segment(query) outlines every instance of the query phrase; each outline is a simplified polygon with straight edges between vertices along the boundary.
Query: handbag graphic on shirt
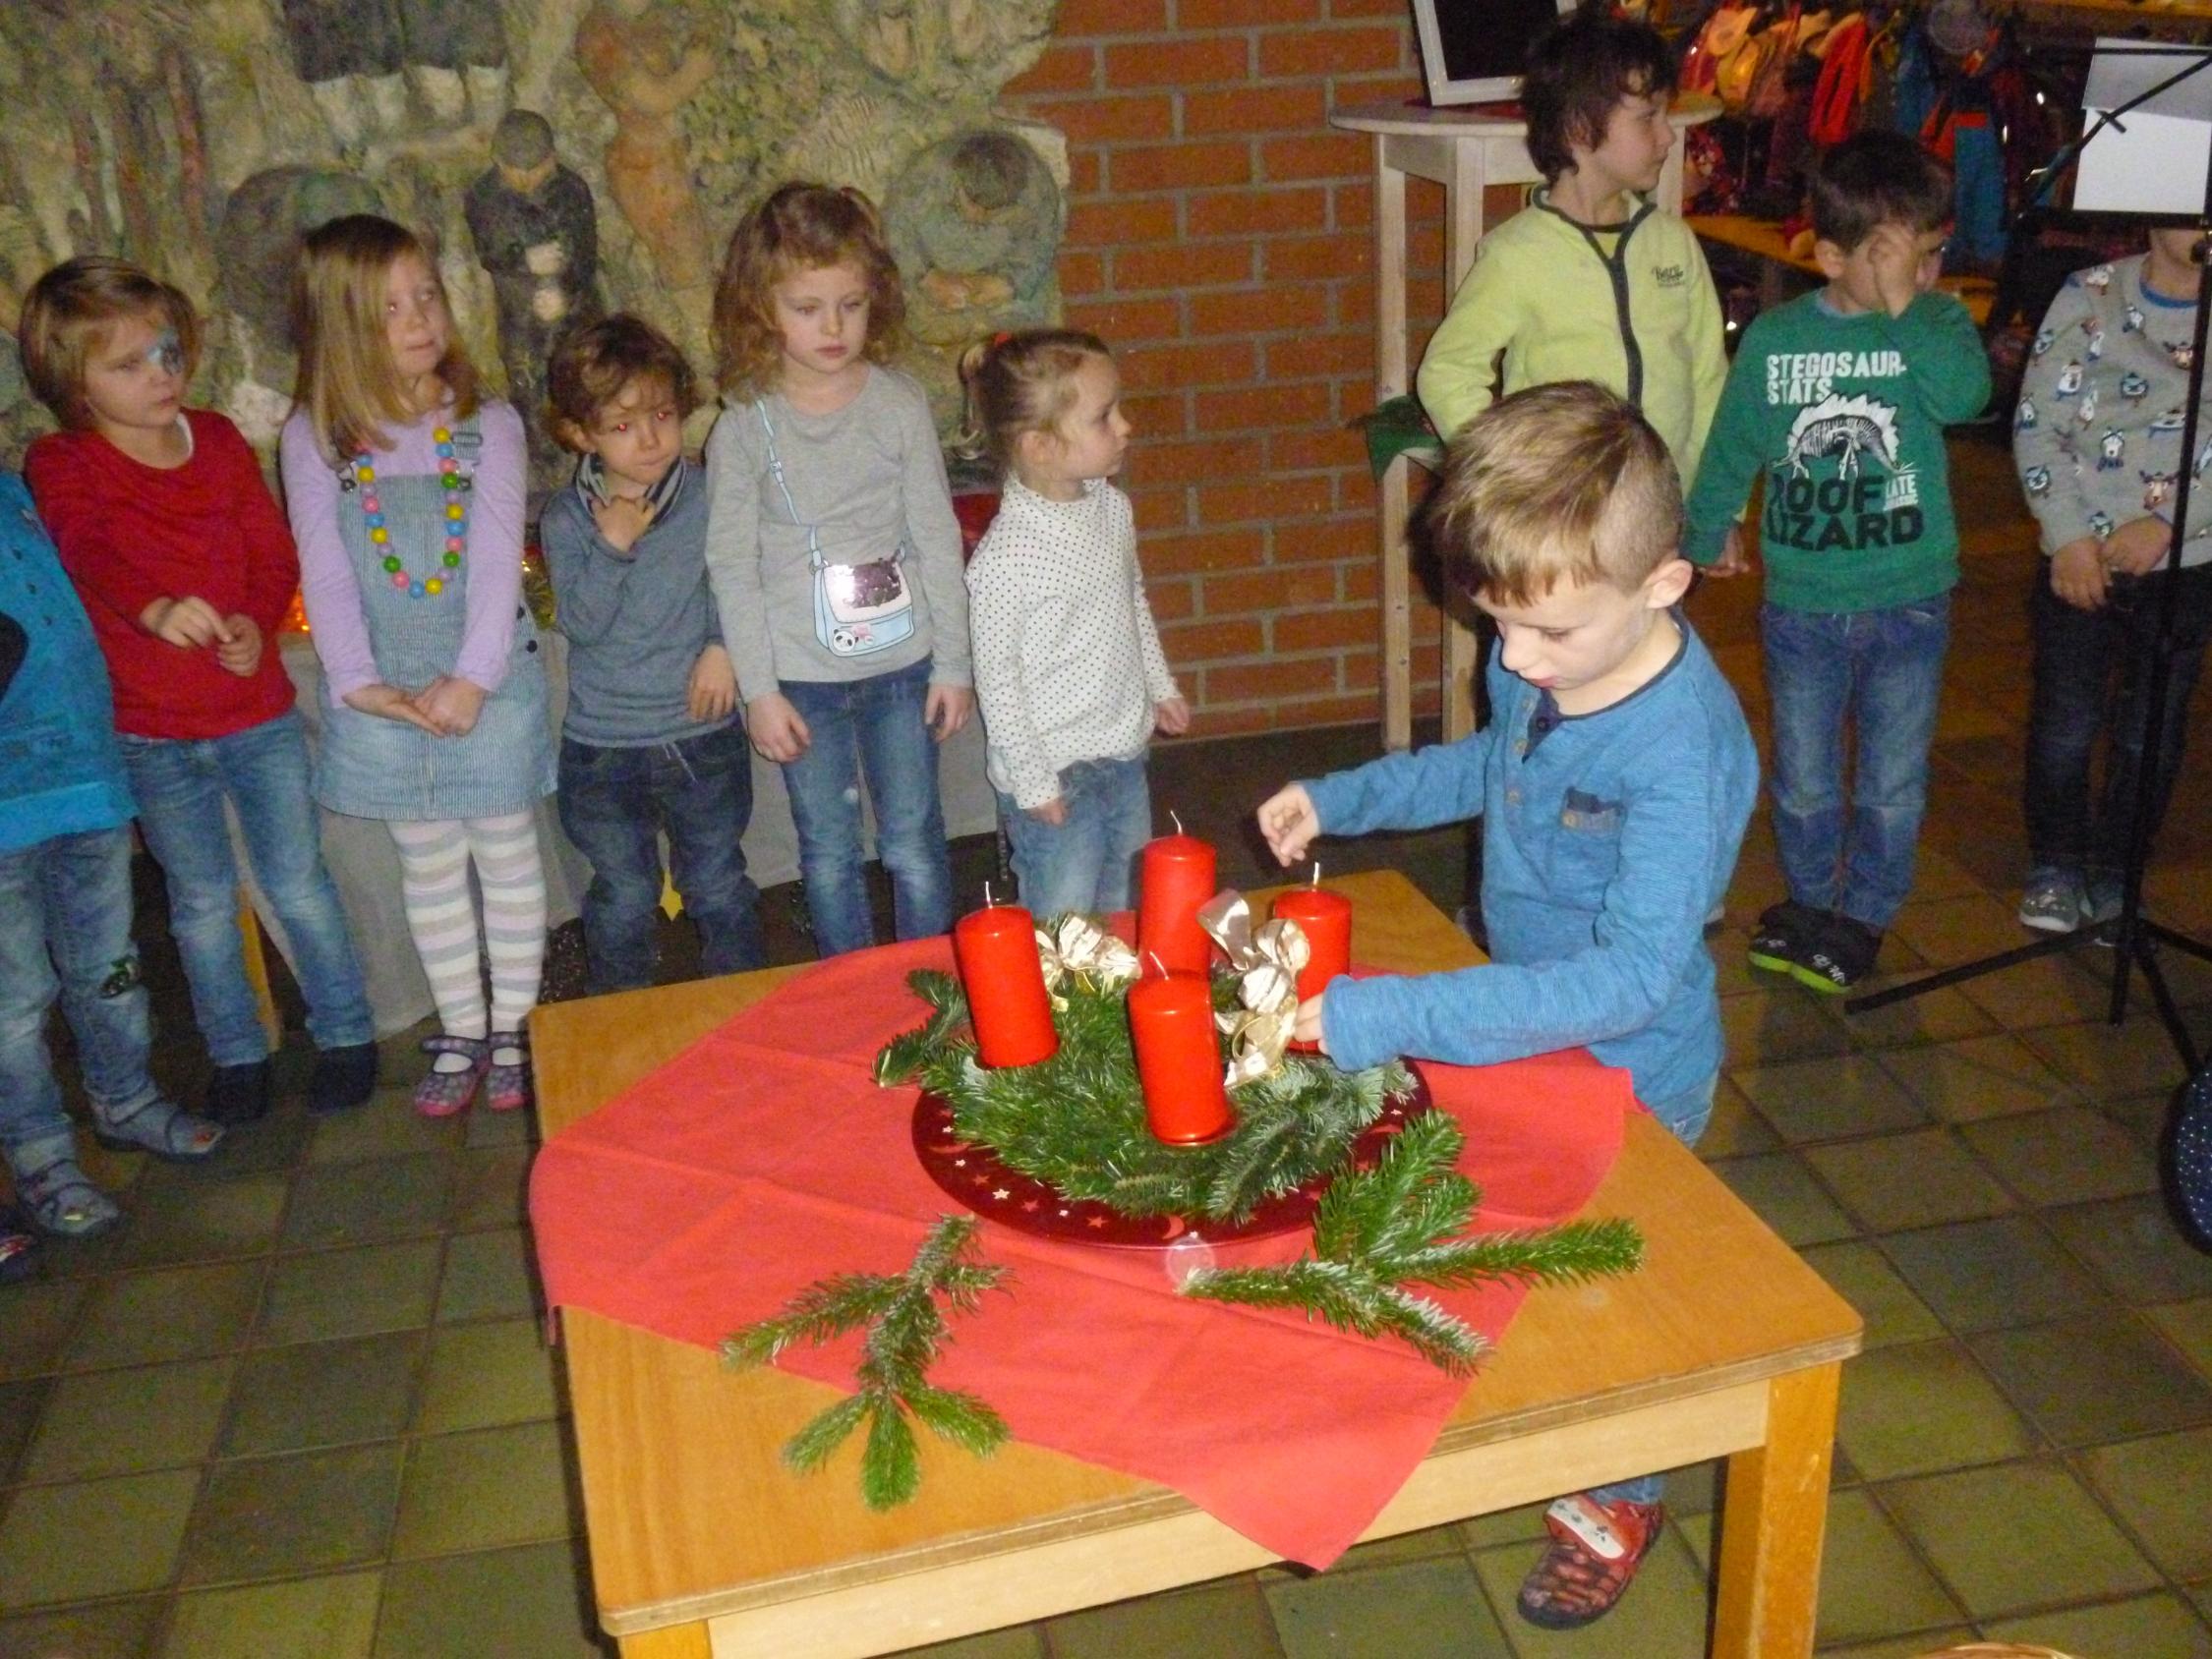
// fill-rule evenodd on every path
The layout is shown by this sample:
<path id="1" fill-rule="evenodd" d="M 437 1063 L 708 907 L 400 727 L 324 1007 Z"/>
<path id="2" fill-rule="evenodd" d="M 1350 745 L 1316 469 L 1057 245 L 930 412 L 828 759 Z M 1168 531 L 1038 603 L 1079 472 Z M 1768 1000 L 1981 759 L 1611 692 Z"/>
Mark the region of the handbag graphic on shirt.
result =
<path id="1" fill-rule="evenodd" d="M 834 656 L 842 658 L 865 656 L 902 643 L 914 633 L 913 600 L 902 569 L 903 547 L 885 559 L 849 564 L 830 564 L 820 546 L 817 527 L 800 516 L 787 486 L 764 399 L 754 405 L 767 441 L 769 467 L 792 520 L 807 531 L 817 641 Z"/>

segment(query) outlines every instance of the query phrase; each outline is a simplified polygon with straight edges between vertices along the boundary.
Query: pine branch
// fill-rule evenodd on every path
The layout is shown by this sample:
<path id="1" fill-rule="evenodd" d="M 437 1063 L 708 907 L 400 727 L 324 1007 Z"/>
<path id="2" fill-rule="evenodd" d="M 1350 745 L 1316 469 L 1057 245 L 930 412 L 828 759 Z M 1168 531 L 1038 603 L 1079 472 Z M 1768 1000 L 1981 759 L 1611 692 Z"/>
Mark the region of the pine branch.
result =
<path id="1" fill-rule="evenodd" d="M 1002 1417 L 986 1402 L 972 1395 L 918 1383 L 903 1399 L 914 1416 L 934 1433 L 976 1456 L 987 1456 L 1007 1440 L 1010 1430 Z"/>
<path id="2" fill-rule="evenodd" d="M 876 1081 L 882 1086 L 893 1086 L 916 1080 L 926 1062 L 941 1054 L 955 1031 L 968 1017 L 964 994 L 957 977 L 938 970 L 920 969 L 908 975 L 908 987 L 930 1004 L 933 1011 L 923 1026 L 894 1039 L 878 1055 L 875 1067 Z"/>
<path id="3" fill-rule="evenodd" d="M 1643 1237 L 1632 1223 L 1616 1218 L 1602 1221 L 1573 1223 L 1542 1231 L 1493 1234 L 1433 1245 L 1407 1253 L 1396 1261 L 1397 1277 L 1444 1287 L 1467 1287 L 1485 1281 L 1515 1280 L 1528 1284 L 1569 1284 L 1631 1273 L 1643 1265 Z"/>
<path id="4" fill-rule="evenodd" d="M 871 1396 L 869 1433 L 862 1452 L 861 1476 L 863 1501 L 876 1512 L 894 1508 L 911 1499 L 920 1482 L 918 1449 L 899 1401 Z"/>
<path id="5" fill-rule="evenodd" d="M 796 1291 L 782 1314 L 763 1320 L 726 1339 L 721 1348 L 726 1360 L 741 1370 L 770 1362 L 794 1342 L 818 1345 L 884 1316 L 902 1293 L 902 1282 L 871 1275 L 838 1275 Z"/>
<path id="6" fill-rule="evenodd" d="M 821 1467 L 872 1409 L 873 1403 L 869 1396 L 856 1394 L 840 1401 L 814 1417 L 786 1442 L 782 1454 L 785 1462 L 796 1472 L 809 1473 Z"/>
<path id="7" fill-rule="evenodd" d="M 1386 1287 L 1378 1297 L 1381 1324 L 1436 1366 L 1455 1376 L 1469 1375 L 1489 1344 L 1479 1333 L 1432 1302 L 1395 1287 Z"/>

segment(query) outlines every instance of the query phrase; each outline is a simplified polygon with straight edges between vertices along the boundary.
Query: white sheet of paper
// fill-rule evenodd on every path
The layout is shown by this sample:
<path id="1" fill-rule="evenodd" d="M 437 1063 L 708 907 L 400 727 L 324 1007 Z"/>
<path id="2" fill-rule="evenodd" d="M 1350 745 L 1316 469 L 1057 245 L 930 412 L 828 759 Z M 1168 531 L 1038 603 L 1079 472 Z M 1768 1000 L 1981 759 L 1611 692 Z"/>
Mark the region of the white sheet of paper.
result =
<path id="1" fill-rule="evenodd" d="M 2204 209 L 2208 152 L 2212 154 L 2212 66 L 2194 73 L 2096 134 L 2082 152 L 2076 175 L 2072 205 L 2088 211 L 2195 214 Z M 2174 53 L 2133 50 L 2153 43 L 2100 36 L 2083 97 L 2087 125 L 2093 129 L 2102 115 L 2188 67 L 2194 54 L 2187 48 Z"/>

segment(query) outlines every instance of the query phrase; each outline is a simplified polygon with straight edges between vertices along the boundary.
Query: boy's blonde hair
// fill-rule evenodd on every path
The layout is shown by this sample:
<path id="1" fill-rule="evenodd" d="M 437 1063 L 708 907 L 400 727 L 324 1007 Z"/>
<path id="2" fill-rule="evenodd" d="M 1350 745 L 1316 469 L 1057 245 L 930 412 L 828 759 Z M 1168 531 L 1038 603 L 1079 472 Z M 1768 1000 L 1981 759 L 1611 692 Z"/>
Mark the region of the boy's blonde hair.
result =
<path id="1" fill-rule="evenodd" d="M 987 454 L 1003 474 L 1012 467 L 1019 439 L 1027 431 L 1055 431 L 1077 397 L 1076 373 L 1087 359 L 1111 359 L 1101 338 L 1086 331 L 1058 328 L 1036 328 L 998 336 L 969 348 L 959 366 L 967 389 L 968 413 L 960 446 L 969 453 Z"/>
<path id="2" fill-rule="evenodd" d="M 603 412 L 635 380 L 663 380 L 681 419 L 696 407 L 693 372 L 680 347 L 651 323 L 632 314 L 618 313 L 584 327 L 568 330 L 556 343 L 548 364 L 548 395 L 553 433 L 567 447 L 578 450 Z"/>
<path id="3" fill-rule="evenodd" d="M 775 312 L 775 287 L 796 273 L 846 263 L 859 271 L 869 290 L 870 310 L 863 358 L 886 367 L 903 351 L 905 307 L 902 283 L 874 203 L 858 189 L 802 182 L 785 183 L 740 220 L 731 236 L 714 298 L 712 319 L 718 380 L 725 391 L 737 398 L 757 398 L 777 386 L 783 337 Z"/>
<path id="4" fill-rule="evenodd" d="M 195 308 L 182 292 L 129 261 L 103 256 L 85 256 L 52 267 L 37 279 L 25 300 L 18 331 L 24 371 L 32 391 L 66 429 L 88 429 L 96 423 L 84 394 L 87 368 L 116 323 L 135 316 L 177 333 L 187 381 L 197 366 L 201 334 Z"/>
<path id="5" fill-rule="evenodd" d="M 411 408 L 389 352 L 384 307 L 387 275 L 400 258 L 415 257 L 443 291 L 434 252 L 426 241 L 404 227 L 378 215 L 354 214 L 332 219 L 304 237 L 293 285 L 293 325 L 298 354 L 295 402 L 307 411 L 322 452 L 336 460 L 384 447 L 386 426 L 407 423 L 423 412 Z M 449 326 L 446 352 L 435 372 L 453 397 L 453 419 L 466 419 L 479 408 L 479 377 L 454 327 Z"/>
<path id="6" fill-rule="evenodd" d="M 1664 443 L 1637 409 L 1597 383 L 1580 379 L 1530 387 L 1488 406 L 1453 438 L 1432 513 L 1445 574 L 1468 596 L 1521 606 L 1546 596 L 1562 578 L 1578 585 L 1602 581 L 1630 594 L 1678 550 L 1683 518 L 1679 482 Z"/>

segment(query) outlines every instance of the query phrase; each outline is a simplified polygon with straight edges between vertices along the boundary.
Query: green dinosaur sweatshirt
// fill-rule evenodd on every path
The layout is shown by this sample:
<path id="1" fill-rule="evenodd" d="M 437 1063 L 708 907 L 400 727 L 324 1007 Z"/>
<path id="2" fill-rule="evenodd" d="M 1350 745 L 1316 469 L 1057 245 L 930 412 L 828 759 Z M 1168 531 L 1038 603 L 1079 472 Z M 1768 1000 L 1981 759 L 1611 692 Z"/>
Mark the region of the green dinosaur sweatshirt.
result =
<path id="1" fill-rule="evenodd" d="M 1716 560 L 1756 473 L 1765 471 L 1765 504 L 1759 530 L 1768 601 L 1780 608 L 1814 612 L 1864 611 L 1911 603 L 1949 591 L 1957 581 L 1957 541 L 1942 428 L 1979 413 L 1990 392 L 1987 357 L 1965 307 L 1945 294 L 1923 294 L 1894 319 L 1882 311 L 1842 315 L 1817 292 L 1763 314 L 1747 329 L 1731 369 L 1687 505 L 1684 555 L 1702 566 Z"/>

